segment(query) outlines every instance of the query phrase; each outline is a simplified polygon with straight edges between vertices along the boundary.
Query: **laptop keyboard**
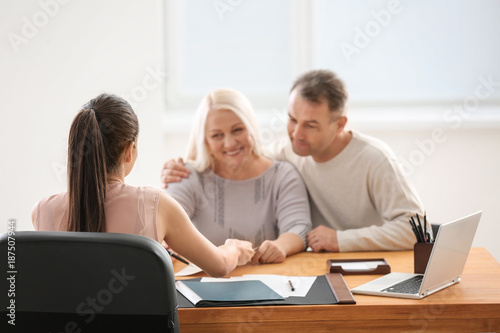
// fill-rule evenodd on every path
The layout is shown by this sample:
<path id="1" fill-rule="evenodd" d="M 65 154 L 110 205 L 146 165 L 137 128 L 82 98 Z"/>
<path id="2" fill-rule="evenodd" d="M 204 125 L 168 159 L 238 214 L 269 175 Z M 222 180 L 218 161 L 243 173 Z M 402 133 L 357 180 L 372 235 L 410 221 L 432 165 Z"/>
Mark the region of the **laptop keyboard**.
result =
<path id="1" fill-rule="evenodd" d="M 403 293 L 406 294 L 417 294 L 420 288 L 422 282 L 423 276 L 424 275 L 420 275 L 413 277 L 393 285 L 389 287 L 382 290 L 380 291 L 385 292 Z"/>

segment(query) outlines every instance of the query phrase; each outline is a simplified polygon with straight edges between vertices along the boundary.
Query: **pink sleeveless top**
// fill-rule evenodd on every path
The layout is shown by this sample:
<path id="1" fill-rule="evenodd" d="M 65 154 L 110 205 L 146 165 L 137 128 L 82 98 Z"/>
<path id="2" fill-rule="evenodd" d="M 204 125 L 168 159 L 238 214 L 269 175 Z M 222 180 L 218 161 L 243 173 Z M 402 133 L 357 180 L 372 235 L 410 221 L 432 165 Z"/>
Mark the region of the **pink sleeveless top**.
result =
<path id="1" fill-rule="evenodd" d="M 105 206 L 106 224 L 106 231 L 112 233 L 123 233 L 143 235 L 161 243 L 158 237 L 157 230 L 157 214 L 159 198 L 159 190 L 151 187 L 138 187 L 132 186 L 122 183 L 107 185 Z M 36 219 L 33 223 L 35 230 L 46 231 L 67 231 L 68 207 L 68 195 L 66 191 L 43 199 L 33 208 L 36 210 Z"/>

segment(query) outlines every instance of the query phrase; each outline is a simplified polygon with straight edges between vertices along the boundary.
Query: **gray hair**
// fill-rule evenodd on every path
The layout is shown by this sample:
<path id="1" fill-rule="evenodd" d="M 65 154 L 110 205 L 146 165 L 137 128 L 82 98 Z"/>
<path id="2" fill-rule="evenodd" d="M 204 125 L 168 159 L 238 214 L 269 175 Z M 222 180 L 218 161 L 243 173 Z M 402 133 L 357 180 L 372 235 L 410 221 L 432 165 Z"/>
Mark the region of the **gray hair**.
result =
<path id="1" fill-rule="evenodd" d="M 342 116 L 346 115 L 346 105 L 348 97 L 348 93 L 342 80 L 335 75 L 336 74 L 329 70 L 314 70 L 302 74 L 294 83 L 290 91 L 297 89 L 298 94 L 309 102 L 319 103 L 324 99 L 328 104 L 331 114 L 335 113 Z"/>

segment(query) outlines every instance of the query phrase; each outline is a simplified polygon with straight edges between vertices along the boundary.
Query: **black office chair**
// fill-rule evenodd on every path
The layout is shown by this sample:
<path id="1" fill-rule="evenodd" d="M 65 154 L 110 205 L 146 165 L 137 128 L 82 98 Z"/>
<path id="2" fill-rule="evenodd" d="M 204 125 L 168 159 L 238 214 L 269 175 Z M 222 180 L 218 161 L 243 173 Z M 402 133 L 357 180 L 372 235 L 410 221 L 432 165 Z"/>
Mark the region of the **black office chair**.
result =
<path id="1" fill-rule="evenodd" d="M 4 332 L 179 332 L 176 291 L 172 263 L 164 248 L 152 239 L 138 235 L 103 233 L 19 231 L 10 237 L 6 234 L 0 235 L 0 250 L 3 274 L 0 282 L 1 292 L 0 327 L 8 327 Z M 12 299 L 15 303 L 15 327 L 7 322 L 12 318 Z"/>

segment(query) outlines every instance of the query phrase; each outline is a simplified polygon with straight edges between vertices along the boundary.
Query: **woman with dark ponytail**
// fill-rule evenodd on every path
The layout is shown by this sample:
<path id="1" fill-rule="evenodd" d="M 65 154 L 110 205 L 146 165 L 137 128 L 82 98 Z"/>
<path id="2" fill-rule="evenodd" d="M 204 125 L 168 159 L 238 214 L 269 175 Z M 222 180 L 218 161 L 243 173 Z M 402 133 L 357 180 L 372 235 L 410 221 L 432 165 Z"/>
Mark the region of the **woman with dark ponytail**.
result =
<path id="1" fill-rule="evenodd" d="M 84 105 L 74 119 L 70 129 L 68 144 L 68 191 L 41 200 L 33 209 L 32 218 L 35 229 L 42 230 L 127 233 L 144 235 L 160 242 L 164 241 L 175 251 L 183 255 L 211 275 L 216 276 L 226 275 L 238 265 L 246 264 L 252 257 L 254 253 L 251 242 L 228 239 L 225 244 L 217 247 L 198 232 L 178 203 L 162 191 L 149 187 L 136 187 L 125 184 L 124 180 L 134 166 L 137 156 L 137 142 L 139 130 L 138 119 L 131 107 L 124 99 L 108 94 L 101 94 Z"/>
<path id="2" fill-rule="evenodd" d="M 138 119 L 130 106 L 125 100 L 109 95 L 102 94 L 85 105 L 74 119 L 70 130 L 68 148 L 68 195 L 69 199 L 68 222 L 68 231 L 83 231 L 102 232 L 106 231 L 106 220 L 104 206 L 106 195 L 106 184 L 112 184 L 124 181 L 124 170 L 120 168 L 120 160 L 122 152 L 126 153 L 129 158 L 135 158 L 137 152 L 136 145 L 139 129 Z"/>

